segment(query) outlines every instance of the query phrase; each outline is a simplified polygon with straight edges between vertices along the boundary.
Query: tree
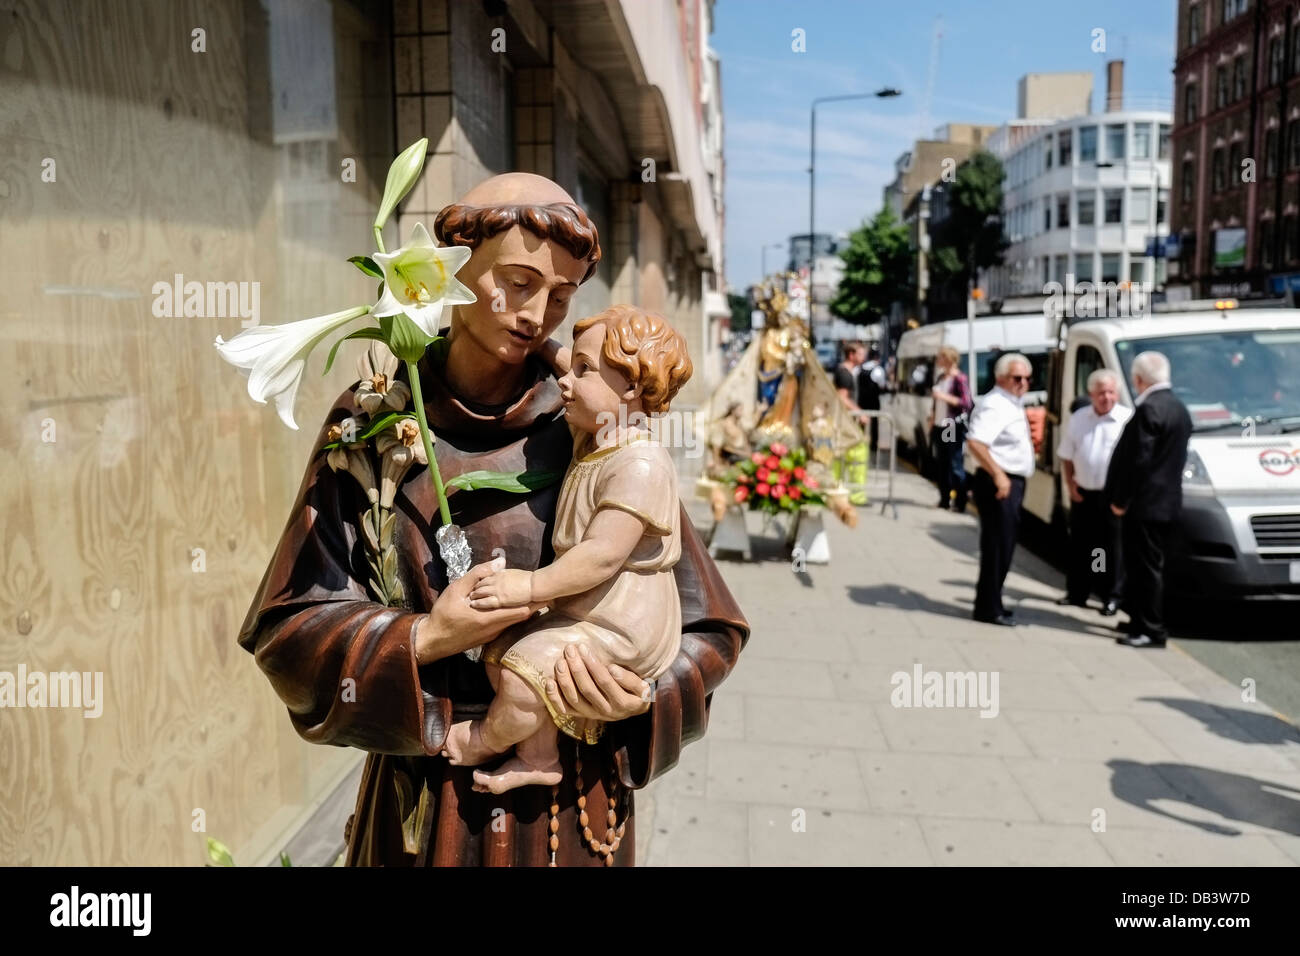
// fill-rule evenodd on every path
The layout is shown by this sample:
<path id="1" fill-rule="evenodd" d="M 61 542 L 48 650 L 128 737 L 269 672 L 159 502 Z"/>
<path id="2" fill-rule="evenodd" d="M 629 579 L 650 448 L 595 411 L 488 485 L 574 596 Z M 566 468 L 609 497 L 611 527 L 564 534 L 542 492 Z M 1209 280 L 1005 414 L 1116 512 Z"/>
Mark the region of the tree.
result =
<path id="1" fill-rule="evenodd" d="M 752 328 L 752 311 L 753 307 L 749 296 L 728 292 L 727 299 L 731 315 L 730 328 L 733 332 L 748 330 Z"/>
<path id="2" fill-rule="evenodd" d="M 830 312 L 850 322 L 866 324 L 889 312 L 894 302 L 909 300 L 912 294 L 911 267 L 912 257 L 907 226 L 897 221 L 889 207 L 885 207 L 851 234 L 848 246 L 841 254 L 845 267 L 836 296 L 830 304 Z"/>
<path id="3" fill-rule="evenodd" d="M 1004 170 L 1000 161 L 988 151 L 978 151 L 957 167 L 954 181 L 949 188 L 949 216 L 934 231 L 930 266 L 935 284 L 953 284 L 967 290 L 976 270 L 1001 264 L 1008 242 L 1003 233 L 1002 216 Z"/>

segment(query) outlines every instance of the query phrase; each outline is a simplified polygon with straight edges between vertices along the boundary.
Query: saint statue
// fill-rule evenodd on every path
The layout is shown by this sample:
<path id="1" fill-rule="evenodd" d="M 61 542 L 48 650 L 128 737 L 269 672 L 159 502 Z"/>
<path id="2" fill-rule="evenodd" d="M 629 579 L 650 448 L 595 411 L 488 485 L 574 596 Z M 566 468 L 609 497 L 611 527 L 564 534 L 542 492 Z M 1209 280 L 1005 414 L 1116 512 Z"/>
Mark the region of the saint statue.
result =
<path id="1" fill-rule="evenodd" d="M 483 662 L 461 653 L 488 643 L 538 610 L 535 604 L 485 609 L 468 601 L 477 586 L 502 567 L 535 571 L 552 563 L 559 482 L 521 494 L 489 488 L 452 492 L 450 510 L 467 537 L 476 566 L 451 583 L 433 538 L 441 522 L 434 490 L 422 464 L 411 468 L 393 491 L 391 535 L 403 606 L 389 607 L 367 591 L 365 493 L 344 469 L 331 468 L 323 449 L 340 423 L 359 414 L 364 382 L 342 394 L 325 418 L 290 517 L 238 636 L 287 706 L 295 729 L 309 742 L 354 747 L 368 752 L 356 808 L 347 828 L 347 865 L 633 865 L 635 840 L 632 793 L 678 761 L 682 747 L 705 733 L 711 694 L 734 666 L 749 627 L 679 503 L 680 555 L 671 570 L 680 606 L 680 649 L 652 686 L 631 671 L 574 653 L 564 653 L 546 687 L 548 706 L 581 722 L 600 722 L 604 731 L 593 744 L 565 737 L 558 750 L 562 777 L 556 787 L 529 785 L 498 794 L 474 789 L 474 766 L 452 764 L 442 753 L 452 725 L 483 718 L 494 695 Z M 574 454 L 574 437 L 565 418 L 550 336 L 564 320 L 574 291 L 594 273 L 601 254 L 596 228 L 563 188 L 541 176 L 513 173 L 491 178 L 439 213 L 434 230 L 440 242 L 473 250 L 457 277 L 477 295 L 476 303 L 454 307 L 444 348 L 430 348 L 419 364 L 419 380 L 441 474 L 448 480 L 478 470 L 564 474 Z"/>

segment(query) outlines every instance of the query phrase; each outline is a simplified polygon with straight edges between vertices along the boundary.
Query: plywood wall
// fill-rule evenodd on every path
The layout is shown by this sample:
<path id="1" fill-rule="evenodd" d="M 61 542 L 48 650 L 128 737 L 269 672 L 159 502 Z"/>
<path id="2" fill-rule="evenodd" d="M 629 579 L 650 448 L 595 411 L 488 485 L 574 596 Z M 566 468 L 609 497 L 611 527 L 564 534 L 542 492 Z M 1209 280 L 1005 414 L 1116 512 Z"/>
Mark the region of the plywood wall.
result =
<path id="1" fill-rule="evenodd" d="M 228 843 L 243 863 L 268 848 L 277 823 L 313 801 L 356 753 L 300 742 L 271 688 L 234 638 L 293 499 L 319 418 L 354 375 L 348 359 L 322 380 L 318 355 L 298 396 L 299 433 L 247 398 L 241 375 L 218 359 L 212 340 L 239 332 L 240 317 L 155 318 L 152 286 L 181 272 L 187 280 L 260 282 L 261 322 L 272 324 L 338 310 L 373 298 L 374 285 L 341 260 L 369 249 L 368 227 L 392 150 L 386 7 L 324 0 L 81 2 L 77 0 L 0 0 L 0 670 L 103 671 L 105 703 L 97 720 L 69 710 L 0 709 L 0 864 L 191 864 L 201 862 L 204 834 L 192 830 L 194 809 L 205 810 L 207 833 Z M 357 183 L 340 180 L 341 159 L 356 158 Z M 41 181 L 45 159 L 54 160 L 55 182 Z M 205 53 L 192 49 L 197 28 L 205 30 Z"/>

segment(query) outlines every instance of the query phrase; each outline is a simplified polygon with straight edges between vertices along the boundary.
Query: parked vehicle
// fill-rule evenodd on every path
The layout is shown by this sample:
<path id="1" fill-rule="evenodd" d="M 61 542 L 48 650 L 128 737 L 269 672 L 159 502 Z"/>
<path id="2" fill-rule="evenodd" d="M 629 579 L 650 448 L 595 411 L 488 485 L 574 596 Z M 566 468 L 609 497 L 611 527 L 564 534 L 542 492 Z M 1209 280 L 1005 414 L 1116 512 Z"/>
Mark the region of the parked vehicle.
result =
<path id="1" fill-rule="evenodd" d="M 929 324 L 903 333 L 897 351 L 897 391 L 881 403 L 895 418 L 900 442 L 911 447 L 924 471 L 929 469 L 929 444 L 926 422 L 931 408 L 934 360 L 939 349 L 945 345 L 954 346 L 962 355 L 962 372 L 968 371 L 968 321 L 963 319 Z M 1030 314 L 1007 314 L 980 316 L 974 322 L 976 374 L 972 387 L 977 397 L 993 388 L 993 368 L 998 356 L 1009 351 L 1021 352 L 1030 360 L 1034 377 L 1025 403 L 1042 404 L 1046 394 L 1048 357 L 1053 340 L 1049 333 L 1049 324 L 1041 310 Z"/>
<path id="2" fill-rule="evenodd" d="M 1164 353 L 1171 362 L 1173 390 L 1187 406 L 1193 422 L 1183 486 L 1183 511 L 1170 553 L 1169 582 L 1172 588 L 1205 596 L 1238 597 L 1289 595 L 1300 597 L 1300 310 L 1289 308 L 1238 308 L 1233 300 L 1160 306 L 1143 318 L 1075 320 L 1061 325 L 1057 348 L 1051 353 L 1045 439 L 1038 451 L 1038 471 L 1026 487 L 1024 510 L 1061 528 L 1070 501 L 1055 449 L 1075 403 L 1086 395 L 1087 377 L 1097 368 L 1113 369 L 1121 379 L 1120 402 L 1132 407 L 1130 368 L 1135 355 L 1150 349 Z"/>

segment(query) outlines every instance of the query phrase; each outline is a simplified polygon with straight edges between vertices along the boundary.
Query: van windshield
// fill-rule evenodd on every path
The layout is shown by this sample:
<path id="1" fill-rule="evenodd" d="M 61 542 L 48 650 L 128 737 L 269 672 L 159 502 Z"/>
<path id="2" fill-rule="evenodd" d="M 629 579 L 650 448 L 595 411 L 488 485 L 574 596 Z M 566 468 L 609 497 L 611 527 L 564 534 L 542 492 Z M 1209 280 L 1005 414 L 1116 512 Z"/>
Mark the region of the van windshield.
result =
<path id="1" fill-rule="evenodd" d="M 1149 350 L 1161 352 L 1170 360 L 1173 390 L 1187 407 L 1196 432 L 1241 425 L 1246 418 L 1257 424 L 1292 419 L 1300 422 L 1300 330 L 1249 330 L 1220 332 L 1118 341 L 1115 347 L 1126 379 L 1131 381 L 1131 363 L 1139 353 Z"/>

